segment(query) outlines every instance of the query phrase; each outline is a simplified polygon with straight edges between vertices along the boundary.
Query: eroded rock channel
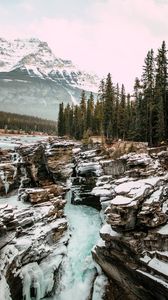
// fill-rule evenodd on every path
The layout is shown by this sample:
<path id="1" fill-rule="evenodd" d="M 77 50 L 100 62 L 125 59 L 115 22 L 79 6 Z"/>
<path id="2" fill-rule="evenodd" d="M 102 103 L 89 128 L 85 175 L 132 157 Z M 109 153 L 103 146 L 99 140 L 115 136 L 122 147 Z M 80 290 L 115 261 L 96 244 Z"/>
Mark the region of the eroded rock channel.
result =
<path id="1" fill-rule="evenodd" d="M 28 145 L 21 145 L 13 150 L 0 150 L 0 288 L 2 300 L 32 300 L 49 299 L 55 300 L 74 299 L 78 300 L 153 299 L 168 299 L 168 171 L 168 151 L 149 150 L 144 153 L 131 153 L 124 155 L 117 159 L 110 159 L 100 146 L 90 150 L 82 150 L 82 146 L 77 143 L 53 138 L 49 140 Z"/>

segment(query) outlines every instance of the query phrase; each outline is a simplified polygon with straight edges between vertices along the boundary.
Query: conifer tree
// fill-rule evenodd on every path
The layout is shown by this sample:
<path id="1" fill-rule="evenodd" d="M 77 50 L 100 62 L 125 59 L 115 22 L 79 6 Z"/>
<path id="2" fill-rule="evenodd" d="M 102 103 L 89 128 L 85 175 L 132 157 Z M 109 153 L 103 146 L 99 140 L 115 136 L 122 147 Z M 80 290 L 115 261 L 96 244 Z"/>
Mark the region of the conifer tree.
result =
<path id="1" fill-rule="evenodd" d="M 94 115 L 94 97 L 92 92 L 91 91 L 89 99 L 87 101 L 87 105 L 86 120 L 86 127 L 87 131 L 89 129 L 92 133 L 93 129 L 93 123 L 94 119 L 93 121 Z"/>
<path id="2" fill-rule="evenodd" d="M 147 139 L 151 147 L 153 145 L 153 141 L 154 131 L 156 124 L 155 125 L 156 119 L 155 115 L 156 111 L 156 107 L 154 101 L 154 90 L 155 76 L 154 53 L 152 49 L 150 51 L 149 50 L 145 59 L 145 63 L 144 68 L 142 80 L 143 80 L 143 85 L 144 101 L 145 109 L 147 113 Z"/>
<path id="3" fill-rule="evenodd" d="M 119 84 L 117 83 L 115 91 L 115 96 L 114 111 L 114 137 L 118 139 L 119 137 L 119 111 L 120 95 Z"/>
<path id="4" fill-rule="evenodd" d="M 114 137 L 113 136 L 114 117 L 114 91 L 111 79 L 111 77 L 110 73 L 109 73 L 106 80 L 105 90 L 104 99 L 104 115 L 103 119 L 104 123 L 104 131 L 105 137 L 110 138 Z"/>
<path id="5" fill-rule="evenodd" d="M 119 134 L 122 139 L 125 139 L 126 131 L 126 98 L 124 85 L 122 83 L 121 92 L 121 97 L 119 105 L 119 121 L 120 119 L 119 124 Z"/>
<path id="6" fill-rule="evenodd" d="M 135 113 L 135 136 L 134 138 L 138 141 L 145 141 L 147 138 L 147 103 L 145 99 L 144 100 L 142 99 L 141 84 L 139 78 L 136 77 L 134 86 L 135 110 L 136 108 Z"/>
<path id="7" fill-rule="evenodd" d="M 129 94 L 126 96 L 124 85 L 123 84 L 120 92 L 118 84 L 114 90 L 110 74 L 107 75 L 106 83 L 102 79 L 100 86 L 97 101 L 95 104 L 92 92 L 88 100 L 86 98 L 85 91 L 82 92 L 80 104 L 72 107 L 68 104 L 64 109 L 63 103 L 60 103 L 58 121 L 58 134 L 61 135 L 67 134 L 73 136 L 77 139 L 82 139 L 83 136 L 88 136 L 88 132 L 99 135 L 103 133 L 107 139 L 123 138 L 132 139 L 138 141 L 148 141 L 150 146 L 157 145 L 162 141 L 168 139 L 168 97 L 167 52 L 165 42 L 163 42 L 161 47 L 158 51 L 156 59 L 156 67 L 153 50 L 148 51 L 143 69 L 142 82 L 136 77 L 134 88 L 134 97 L 133 101 Z"/>
<path id="8" fill-rule="evenodd" d="M 59 103 L 59 107 L 58 122 L 58 134 L 59 136 L 63 136 L 65 133 L 65 125 L 64 110 L 64 105 L 62 102 L 60 105 Z"/>
<path id="9" fill-rule="evenodd" d="M 129 135 L 130 131 L 131 117 L 131 95 L 129 94 L 127 94 L 126 101 L 126 138 L 129 139 L 130 139 Z"/>
<path id="10" fill-rule="evenodd" d="M 164 41 L 163 42 L 161 47 L 158 51 L 158 54 L 156 58 L 156 74 L 155 95 L 155 102 L 157 106 L 158 114 L 157 122 L 156 131 L 160 133 L 158 138 L 163 140 L 168 139 L 168 84 L 167 79 L 168 81 L 167 64 L 167 58 L 166 53 L 167 55 L 166 45 Z M 161 130 L 159 127 L 162 127 L 162 132 Z M 163 118 L 162 120 L 159 118 Z"/>
<path id="11" fill-rule="evenodd" d="M 73 122 L 73 135 L 71 135 L 77 139 L 81 139 L 82 138 L 81 134 L 81 130 L 80 125 L 81 127 L 80 120 L 80 116 L 81 116 L 80 112 L 80 108 L 77 104 L 74 109 Z"/>
<path id="12" fill-rule="evenodd" d="M 93 130 L 94 134 L 99 135 L 103 135 L 103 107 L 102 102 L 98 99 L 95 105 L 94 116 L 94 123 Z"/>
<path id="13" fill-rule="evenodd" d="M 84 133 L 86 129 L 86 97 L 85 92 L 83 89 L 81 96 L 80 108 L 79 112 L 80 118 L 79 116 L 80 132 L 80 138 L 82 138 Z"/>

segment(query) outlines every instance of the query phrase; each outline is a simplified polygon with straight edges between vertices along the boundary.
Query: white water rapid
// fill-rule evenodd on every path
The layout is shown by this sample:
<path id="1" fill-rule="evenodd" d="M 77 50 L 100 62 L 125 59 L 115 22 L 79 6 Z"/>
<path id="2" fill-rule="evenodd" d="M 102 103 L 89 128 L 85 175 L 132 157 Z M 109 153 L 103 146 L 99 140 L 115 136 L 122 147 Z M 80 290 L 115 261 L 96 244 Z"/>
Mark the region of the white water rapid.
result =
<path id="1" fill-rule="evenodd" d="M 64 260 L 63 265 L 63 270 L 58 290 L 56 291 L 56 295 L 48 299 L 53 300 L 86 300 L 89 296 L 92 289 L 96 273 L 96 269 L 91 256 L 91 249 L 96 243 L 99 238 L 99 230 L 101 225 L 101 221 L 99 212 L 96 209 L 82 205 L 78 206 L 70 204 L 71 192 L 67 192 L 67 203 L 65 208 L 65 212 L 67 216 L 68 220 L 69 228 L 71 236 L 68 246 L 67 256 Z M 45 298 L 46 300 L 49 298 Z"/>

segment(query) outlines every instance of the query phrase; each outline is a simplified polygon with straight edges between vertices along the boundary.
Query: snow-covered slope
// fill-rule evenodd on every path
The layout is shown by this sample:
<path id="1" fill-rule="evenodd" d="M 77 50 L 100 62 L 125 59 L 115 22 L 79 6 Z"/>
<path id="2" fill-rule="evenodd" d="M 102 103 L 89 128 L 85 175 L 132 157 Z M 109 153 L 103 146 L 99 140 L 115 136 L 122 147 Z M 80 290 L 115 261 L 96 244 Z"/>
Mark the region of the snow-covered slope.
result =
<path id="1" fill-rule="evenodd" d="M 0 87 L 1 91 L 0 96 L 0 110 L 23 113 L 37 115 L 51 119 L 55 118 L 59 102 L 78 102 L 82 90 L 88 91 L 97 92 L 99 81 L 98 77 L 82 71 L 69 60 L 66 60 L 56 57 L 46 42 L 43 42 L 38 39 L 21 40 L 21 39 L 10 41 L 0 38 Z"/>
<path id="2" fill-rule="evenodd" d="M 76 87 L 90 91 L 97 92 L 97 88 L 99 81 L 98 77 L 81 71 L 69 60 L 64 60 L 55 56 L 50 48 L 46 42 L 43 42 L 38 39 L 34 39 L 24 40 L 19 39 L 12 41 L 8 41 L 4 39 L 0 38 L 0 72 L 9 72 L 13 70 L 18 69 L 26 70 L 30 76 L 38 76 L 43 79 L 47 78 L 52 80 L 61 82 L 61 80 L 65 81 L 66 83 Z"/>

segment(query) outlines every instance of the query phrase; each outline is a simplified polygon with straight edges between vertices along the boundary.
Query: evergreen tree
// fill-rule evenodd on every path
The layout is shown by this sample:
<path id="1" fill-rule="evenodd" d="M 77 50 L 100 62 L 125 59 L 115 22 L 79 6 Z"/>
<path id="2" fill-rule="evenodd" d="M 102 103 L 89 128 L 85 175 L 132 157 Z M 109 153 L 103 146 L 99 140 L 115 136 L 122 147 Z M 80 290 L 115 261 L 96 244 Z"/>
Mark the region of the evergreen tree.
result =
<path id="1" fill-rule="evenodd" d="M 104 114 L 103 119 L 104 125 L 103 123 L 104 129 L 104 134 L 106 138 L 111 138 L 113 137 L 114 129 L 113 131 L 114 121 L 114 91 L 111 79 L 111 77 L 110 73 L 109 73 L 106 80 L 105 90 L 104 99 Z"/>
<path id="2" fill-rule="evenodd" d="M 134 88 L 134 97 L 133 101 L 129 94 L 126 96 L 124 85 L 122 85 L 121 92 L 117 83 L 115 90 L 112 82 L 110 73 L 108 74 L 105 84 L 102 79 L 99 89 L 97 101 L 95 104 L 94 101 L 92 92 L 88 100 L 87 101 L 85 93 L 86 92 L 82 91 L 80 104 L 72 107 L 68 104 L 64 109 L 63 103 L 60 103 L 58 121 L 58 134 L 61 135 L 67 134 L 81 140 L 83 136 L 87 137 L 91 134 L 105 135 L 105 138 L 109 139 L 122 138 L 132 139 L 138 141 L 148 141 L 150 146 L 157 145 L 162 141 L 168 139 L 168 103 L 167 68 L 167 52 L 165 42 L 163 42 L 161 47 L 158 51 L 155 68 L 155 60 L 153 50 L 148 51 L 143 69 L 142 82 L 136 77 Z"/>
<path id="3" fill-rule="evenodd" d="M 64 110 L 64 105 L 62 102 L 60 105 L 59 103 L 59 107 L 58 122 L 58 134 L 59 136 L 63 136 L 66 132 L 65 131 L 65 125 Z"/>
<path id="4" fill-rule="evenodd" d="M 154 133 L 156 126 L 156 106 L 154 102 L 154 92 L 155 74 L 154 55 L 153 50 L 150 50 L 147 55 L 145 59 L 145 62 L 143 76 L 142 78 L 143 82 L 143 88 L 144 100 L 143 104 L 145 105 L 146 114 L 147 118 L 147 139 L 151 147 L 153 144 L 154 137 Z"/>
<path id="5" fill-rule="evenodd" d="M 94 115 L 94 99 L 93 94 L 91 91 L 89 99 L 87 101 L 87 105 L 86 120 L 86 127 L 87 131 L 89 129 L 92 133 L 93 129 L 93 123 L 94 119 L 93 121 Z"/>
<path id="6" fill-rule="evenodd" d="M 83 89 L 81 96 L 80 109 L 79 113 L 80 117 L 79 115 L 80 132 L 80 138 L 82 138 L 84 133 L 86 129 L 86 99 L 85 92 Z"/>
<path id="7" fill-rule="evenodd" d="M 131 98 L 130 94 L 127 94 L 126 101 L 126 138 L 129 139 L 130 139 L 129 135 L 130 131 L 131 119 Z"/>
<path id="8" fill-rule="evenodd" d="M 168 89 L 167 82 L 168 78 L 167 69 L 167 60 L 166 53 L 167 55 L 166 45 L 164 41 L 163 42 L 161 47 L 158 51 L 158 54 L 156 58 L 156 74 L 155 95 L 155 102 L 157 107 L 158 115 L 157 121 L 156 130 L 159 135 L 157 136 L 159 140 L 163 140 L 168 139 Z M 163 118 L 162 120 L 159 118 Z"/>
<path id="9" fill-rule="evenodd" d="M 80 125 L 81 127 L 80 120 L 80 116 L 81 116 L 80 112 L 80 108 L 77 104 L 74 109 L 73 125 L 73 135 L 71 135 L 77 139 L 81 139 L 82 138 L 81 134 L 81 130 Z"/>
<path id="10" fill-rule="evenodd" d="M 104 102 L 105 94 L 105 84 L 104 80 L 101 80 L 98 92 L 98 100 L 103 103 Z"/>
<path id="11" fill-rule="evenodd" d="M 121 97 L 119 105 L 119 113 L 118 111 L 119 117 L 119 134 L 122 139 L 125 139 L 126 131 L 126 98 L 124 85 L 122 83 L 121 93 Z"/>
<path id="12" fill-rule="evenodd" d="M 135 81 L 134 88 L 135 106 L 135 135 L 134 137 L 136 141 L 146 141 L 147 139 L 147 104 L 146 99 L 142 97 L 141 86 L 141 84 L 139 78 L 136 78 Z"/>
<path id="13" fill-rule="evenodd" d="M 114 137 L 118 139 L 119 137 L 119 122 L 120 124 L 119 115 L 119 111 L 120 95 L 119 85 L 118 82 L 115 90 L 115 96 L 114 111 Z"/>
<path id="14" fill-rule="evenodd" d="M 94 116 L 94 123 L 93 130 L 94 134 L 99 135 L 103 135 L 103 107 L 102 102 L 98 99 L 95 105 Z"/>

